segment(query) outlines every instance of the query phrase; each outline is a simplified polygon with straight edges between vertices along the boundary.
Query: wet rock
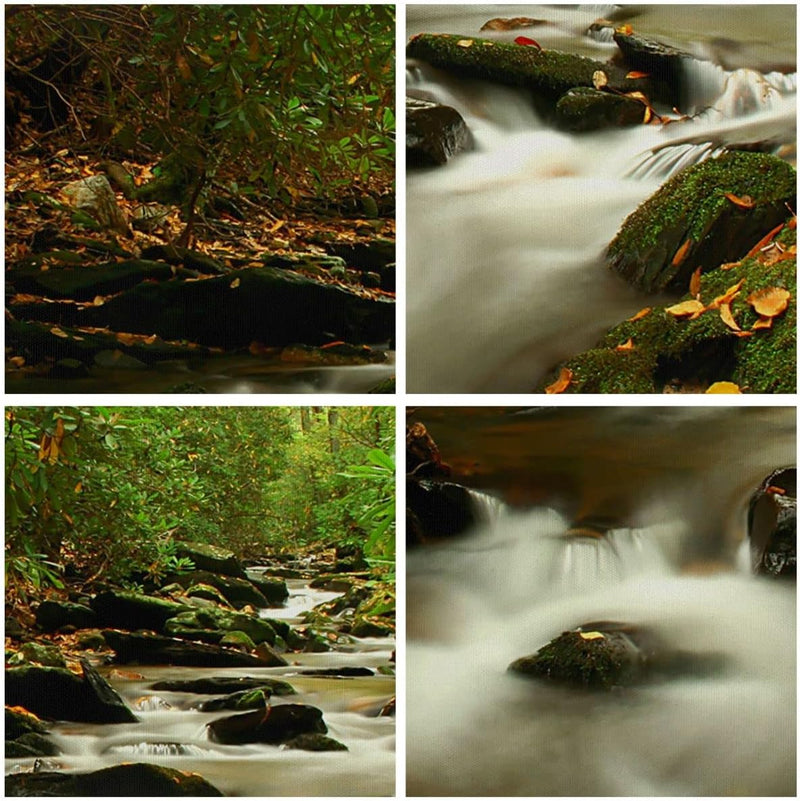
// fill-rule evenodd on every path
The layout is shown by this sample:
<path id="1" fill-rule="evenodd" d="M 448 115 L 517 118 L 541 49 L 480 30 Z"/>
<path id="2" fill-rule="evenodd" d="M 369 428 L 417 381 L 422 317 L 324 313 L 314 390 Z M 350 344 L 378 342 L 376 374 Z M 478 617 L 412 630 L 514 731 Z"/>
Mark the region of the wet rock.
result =
<path id="1" fill-rule="evenodd" d="M 79 633 L 76 639 L 78 648 L 86 650 L 101 650 L 105 648 L 106 644 L 104 638 L 99 630 L 91 630 Z"/>
<path id="2" fill-rule="evenodd" d="M 275 630 L 267 621 L 253 616 L 212 607 L 207 609 L 201 609 L 183 612 L 167 621 L 164 626 L 164 633 L 170 636 L 190 637 L 206 630 L 215 635 L 211 642 L 219 642 L 221 637 L 216 636 L 216 632 L 226 633 L 236 631 L 243 632 L 255 643 L 266 642 L 273 645 L 276 635 Z"/>
<path id="3" fill-rule="evenodd" d="M 58 360 L 53 366 L 48 375 L 53 378 L 64 379 L 78 379 L 87 377 L 89 374 L 87 366 L 78 359 L 70 358 L 64 358 Z"/>
<path id="4" fill-rule="evenodd" d="M 637 100 L 626 96 L 613 94 L 588 87 L 577 87 L 566 92 L 556 104 L 555 115 L 556 126 L 564 130 L 574 132 L 592 131 L 612 127 L 621 127 L 642 124 L 647 107 Z"/>
<path id="5" fill-rule="evenodd" d="M 176 556 L 180 558 L 188 558 L 193 562 L 196 569 L 241 578 L 246 578 L 245 570 L 239 560 L 232 551 L 208 544 L 195 542 L 176 542 Z"/>
<path id="6" fill-rule="evenodd" d="M 264 709 L 267 701 L 272 694 L 267 686 L 262 686 L 254 689 L 244 690 L 223 697 L 200 702 L 195 706 L 199 711 L 208 712 L 223 710 L 233 710 Z"/>
<path id="7" fill-rule="evenodd" d="M 226 693 L 233 694 L 248 690 L 266 687 L 271 695 L 288 695 L 295 694 L 295 690 L 289 683 L 282 680 L 270 678 L 218 677 L 190 680 L 175 680 L 155 682 L 152 686 L 152 690 L 185 692 L 214 695 Z"/>
<path id="8" fill-rule="evenodd" d="M 389 637 L 394 635 L 394 627 L 383 621 L 364 617 L 360 617 L 355 620 L 349 632 L 352 636 L 361 638 L 370 637 Z"/>
<path id="9" fill-rule="evenodd" d="M 429 167 L 442 165 L 455 155 L 472 147 L 472 136 L 464 120 L 458 111 L 451 107 L 407 99 L 406 110 L 406 160 L 409 168 Z"/>
<path id="10" fill-rule="evenodd" d="M 249 604 L 257 608 L 265 608 L 270 605 L 267 598 L 250 580 L 227 576 L 220 576 L 207 571 L 192 571 L 172 578 L 184 588 L 201 583 L 212 586 L 221 592 L 227 602 L 237 608 L 241 608 Z"/>
<path id="11" fill-rule="evenodd" d="M 62 192 L 70 201 L 73 207 L 88 214 L 102 226 L 125 236 L 130 233 L 125 216 L 117 204 L 115 194 L 110 185 L 107 178 L 103 175 L 94 175 L 70 183 L 63 187 Z"/>
<path id="12" fill-rule="evenodd" d="M 224 606 L 228 606 L 228 602 L 219 590 L 207 584 L 201 583 L 190 586 L 185 592 L 186 596 L 192 598 L 200 598 Z M 166 587 L 161 590 L 167 592 Z M 179 590 L 181 585 L 177 585 Z"/>
<path id="13" fill-rule="evenodd" d="M 269 662 L 257 656 L 209 644 L 192 642 L 155 635 L 143 634 L 134 634 L 112 630 L 104 630 L 103 635 L 110 648 L 116 652 L 116 662 L 123 664 L 160 664 L 205 667 L 264 667 L 271 666 Z"/>
<path id="14" fill-rule="evenodd" d="M 366 345 L 352 345 L 344 342 L 323 347 L 316 347 L 299 344 L 292 345 L 283 349 L 280 354 L 280 361 L 298 364 L 312 364 L 328 366 L 378 364 L 386 362 L 387 356 L 385 351 L 371 348 Z"/>
<path id="15" fill-rule="evenodd" d="M 283 605 L 289 594 L 285 580 L 276 578 L 262 577 L 254 577 L 249 577 L 249 581 L 262 593 L 267 600 L 269 606 L 279 606 Z"/>
<path id="16" fill-rule="evenodd" d="M 31 732 L 12 740 L 7 739 L 5 743 L 5 754 L 6 758 L 22 758 L 48 756 L 54 756 L 61 753 L 59 748 L 50 740 L 41 734 Z"/>
<path id="17" fill-rule="evenodd" d="M 477 523 L 477 516 L 468 491 L 459 485 L 448 482 L 439 482 L 409 478 L 407 482 L 407 537 L 410 545 L 456 536 L 465 532 Z"/>
<path id="18" fill-rule="evenodd" d="M 239 744 L 257 742 L 276 744 L 283 743 L 303 734 L 327 734 L 327 727 L 324 723 L 321 710 L 315 707 L 301 704 L 284 704 L 214 721 L 208 726 L 212 741 L 228 744 Z"/>
<path id="19" fill-rule="evenodd" d="M 48 645 L 32 642 L 28 642 L 23 644 L 22 648 L 8 660 L 8 664 L 36 663 L 44 666 L 66 668 L 66 661 L 58 646 L 52 645 Z"/>
<path id="20" fill-rule="evenodd" d="M 748 512 L 748 534 L 750 541 L 751 562 L 754 573 L 779 578 L 795 579 L 796 575 L 796 509 L 797 505 L 796 490 L 796 468 L 783 468 L 772 473 L 763 482 L 750 501 Z"/>
<path id="21" fill-rule="evenodd" d="M 134 630 L 140 629 L 163 630 L 166 621 L 185 611 L 192 611 L 186 605 L 168 600 L 128 591 L 110 591 L 97 594 L 91 601 L 91 606 L 97 615 L 98 621 L 101 625 L 107 625 Z"/>
<path id="22" fill-rule="evenodd" d="M 407 47 L 407 56 L 425 61 L 434 66 L 460 76 L 487 80 L 528 89 L 534 94 L 555 103 L 566 91 L 579 86 L 594 87 L 594 74 L 599 70 L 604 72 L 612 89 L 624 92 L 638 90 L 647 92 L 649 85 L 646 81 L 626 79 L 626 70 L 596 60 L 562 52 L 499 42 L 479 38 L 436 34 L 421 34 L 412 38 Z"/>
<path id="23" fill-rule="evenodd" d="M 30 733 L 43 734 L 48 731 L 47 726 L 33 714 L 20 709 L 12 709 L 7 706 L 5 709 L 5 736 L 7 740 L 13 740 Z"/>
<path id="24" fill-rule="evenodd" d="M 231 647 L 246 651 L 250 651 L 255 650 L 256 646 L 252 639 L 245 633 L 241 631 L 235 630 L 224 634 L 220 641 L 220 645 L 224 647 Z"/>
<path id="25" fill-rule="evenodd" d="M 375 675 L 375 671 L 364 667 L 347 667 L 346 666 L 330 668 L 303 670 L 299 675 L 310 676 L 352 677 L 359 677 Z"/>
<path id="26" fill-rule="evenodd" d="M 137 722 L 137 718 L 116 692 L 85 660 L 81 660 L 83 676 L 78 676 L 67 669 L 44 667 L 27 667 L 11 668 L 6 671 L 6 690 L 5 701 L 7 705 L 22 707 L 38 716 L 52 719 L 102 723 Z"/>
<path id="27" fill-rule="evenodd" d="M 303 647 L 303 651 L 306 653 L 321 653 L 331 651 L 332 647 L 326 638 L 321 634 L 309 631 L 306 637 Z"/>
<path id="28" fill-rule="evenodd" d="M 145 763 L 119 765 L 86 774 L 47 772 L 13 774 L 6 776 L 6 795 L 10 797 L 37 796 L 82 796 L 97 797 L 120 796 L 161 797 L 187 796 L 204 797 L 221 797 L 222 793 L 197 774 Z"/>
<path id="29" fill-rule="evenodd" d="M 97 624 L 97 615 L 91 608 L 86 605 L 68 602 L 44 601 L 35 609 L 36 622 L 39 627 L 45 631 L 54 631 L 65 625 L 72 625 L 79 629 L 84 628 L 91 628 Z"/>
<path id="30" fill-rule="evenodd" d="M 284 747 L 288 749 L 297 749 L 311 751 L 349 751 L 348 747 L 342 743 L 334 739 L 321 734 L 314 733 L 312 734 L 302 734 L 284 743 Z"/>
<path id="31" fill-rule="evenodd" d="M 741 258 L 768 232 L 785 221 L 787 205 L 795 207 L 796 173 L 790 165 L 775 157 L 759 153 L 732 152 L 685 169 L 673 177 L 626 219 L 607 251 L 606 259 L 609 266 L 634 286 L 648 292 L 667 290 L 687 291 L 692 273 L 699 267 L 706 269 Z"/>

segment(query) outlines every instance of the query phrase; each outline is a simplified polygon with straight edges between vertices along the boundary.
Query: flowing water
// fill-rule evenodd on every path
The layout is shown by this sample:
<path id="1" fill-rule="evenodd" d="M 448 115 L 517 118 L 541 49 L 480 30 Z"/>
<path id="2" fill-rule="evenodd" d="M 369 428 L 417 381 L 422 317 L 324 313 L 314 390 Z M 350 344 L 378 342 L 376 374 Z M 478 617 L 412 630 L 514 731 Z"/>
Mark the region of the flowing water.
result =
<path id="1" fill-rule="evenodd" d="M 443 545 L 425 547 L 408 554 L 408 636 L 407 787 L 409 795 L 570 796 L 794 796 L 796 756 L 796 597 L 793 583 L 751 576 L 745 532 L 747 500 L 773 468 L 795 464 L 795 409 L 583 409 L 417 410 L 446 459 L 453 453 L 454 478 L 484 487 L 477 500 L 486 522 L 467 535 Z M 509 663 L 534 652 L 565 630 L 601 619 L 648 627 L 672 648 L 715 660 L 718 667 L 602 694 L 570 689 L 506 673 Z M 598 510 L 612 527 L 603 537 L 576 536 L 576 516 L 588 521 Z M 496 499 L 524 496 L 537 502 L 511 506 Z M 498 462 L 504 449 L 513 468 L 504 474 Z M 564 488 L 580 498 L 569 504 L 558 494 Z M 473 459 L 468 469 L 456 441 Z M 496 498 L 488 502 L 483 492 L 491 488 Z"/>
<path id="2" fill-rule="evenodd" d="M 408 6 L 407 34 L 442 32 L 511 41 L 521 33 L 535 38 L 542 46 L 607 60 L 617 45 L 587 36 L 588 25 L 601 16 L 632 24 L 636 32 L 672 44 L 703 58 L 687 67 L 688 96 L 679 112 L 696 116 L 694 121 L 573 135 L 547 128 L 522 92 L 490 83 L 459 79 L 419 62 L 408 63 L 406 88 L 458 109 L 476 139 L 474 151 L 455 157 L 444 167 L 410 173 L 407 182 L 407 290 L 408 389 L 415 392 L 529 392 L 554 364 L 593 345 L 607 329 L 660 298 L 637 294 L 602 265 L 602 253 L 627 215 L 680 168 L 717 154 L 722 146 L 767 141 L 787 155 L 796 138 L 795 6 L 776 6 L 704 6 L 415 6 Z M 547 24 L 511 32 L 479 32 L 488 18 L 522 16 L 538 18 Z"/>
<path id="3" fill-rule="evenodd" d="M 391 796 L 395 786 L 394 717 L 377 717 L 377 712 L 394 694 L 394 677 L 377 674 L 377 667 L 389 665 L 395 642 L 387 638 L 354 639 L 348 651 L 288 654 L 289 666 L 272 668 L 197 668 L 166 666 L 138 666 L 101 670 L 138 716 L 140 723 L 105 725 L 60 722 L 52 728 L 52 737 L 63 754 L 38 761 L 42 770 L 86 772 L 125 762 L 148 762 L 198 773 L 228 796 Z M 310 704 L 322 710 L 329 736 L 347 745 L 348 752 L 311 752 L 261 744 L 225 745 L 209 741 L 207 724 L 216 719 L 238 714 L 232 711 L 200 712 L 191 706 L 215 696 L 150 689 L 156 681 L 195 679 L 212 676 L 281 678 L 296 688 L 297 695 L 272 697 L 271 704 L 290 703 Z M 263 609 L 265 617 L 279 618 L 281 612 L 292 612 L 287 622 L 297 622 L 299 613 L 336 595 L 331 593 L 313 590 L 294 580 L 287 610 Z M 327 676 L 300 676 L 302 670 L 337 667 L 366 667 L 375 670 L 374 676 L 340 678 Z M 34 759 L 6 760 L 6 771 L 32 770 Z M 293 605 L 293 597 L 304 599 L 299 606 Z"/>

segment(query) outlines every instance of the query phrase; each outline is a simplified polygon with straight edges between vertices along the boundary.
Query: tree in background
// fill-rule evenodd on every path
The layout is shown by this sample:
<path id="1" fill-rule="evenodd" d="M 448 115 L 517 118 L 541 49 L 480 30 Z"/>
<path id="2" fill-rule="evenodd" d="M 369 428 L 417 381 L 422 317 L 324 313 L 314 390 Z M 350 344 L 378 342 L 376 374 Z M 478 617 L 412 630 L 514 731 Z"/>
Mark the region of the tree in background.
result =
<path id="1" fill-rule="evenodd" d="M 109 408 L 16 407 L 6 411 L 6 576 L 11 595 L 23 599 L 26 586 L 57 585 L 66 566 L 86 577 L 125 578 L 141 574 L 157 577 L 182 566 L 175 556 L 176 539 L 220 544 L 252 559 L 273 551 L 312 550 L 346 543 L 357 544 L 372 561 L 391 575 L 394 555 L 394 409 L 386 407 L 292 408 L 285 407 L 175 408 L 171 407 Z"/>

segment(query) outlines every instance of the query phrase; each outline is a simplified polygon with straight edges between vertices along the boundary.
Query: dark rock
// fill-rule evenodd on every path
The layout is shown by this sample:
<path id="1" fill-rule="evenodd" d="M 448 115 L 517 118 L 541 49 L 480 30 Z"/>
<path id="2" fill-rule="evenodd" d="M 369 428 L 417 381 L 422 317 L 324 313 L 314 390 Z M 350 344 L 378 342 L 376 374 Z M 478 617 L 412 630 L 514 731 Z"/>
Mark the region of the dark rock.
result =
<path id="1" fill-rule="evenodd" d="M 768 232 L 785 221 L 787 204 L 794 207 L 796 190 L 796 172 L 789 164 L 775 157 L 759 153 L 732 152 L 685 169 L 673 177 L 626 219 L 607 251 L 607 264 L 634 286 L 648 292 L 671 290 L 687 291 L 692 274 L 699 265 L 706 270 L 741 258 Z M 752 207 L 744 208 L 731 200 L 727 195 L 748 199 Z"/>
<path id="2" fill-rule="evenodd" d="M 66 602 L 44 601 L 35 609 L 36 622 L 39 627 L 45 631 L 54 631 L 65 625 L 73 625 L 79 628 L 91 628 L 97 624 L 97 615 L 90 607 L 80 604 Z"/>
<path id="3" fill-rule="evenodd" d="M 270 606 L 279 606 L 283 605 L 289 594 L 285 580 L 265 577 L 249 577 L 249 581 L 262 593 L 267 600 Z"/>
<path id="4" fill-rule="evenodd" d="M 447 482 L 436 482 L 411 478 L 406 481 L 407 503 L 407 534 L 410 545 L 461 535 L 477 523 L 477 515 L 468 491 L 462 486 Z"/>
<path id="5" fill-rule="evenodd" d="M 278 679 L 264 678 L 213 677 L 190 680 L 176 680 L 155 682 L 152 686 L 153 690 L 185 692 L 214 695 L 226 693 L 236 694 L 242 691 L 265 687 L 273 695 L 290 695 L 296 692 L 290 684 Z"/>
<path id="6" fill-rule="evenodd" d="M 17 619 L 12 617 L 5 617 L 5 636 L 14 639 L 19 639 L 25 636 L 25 629 Z"/>
<path id="7" fill-rule="evenodd" d="M 270 644 L 274 643 L 276 634 L 272 626 L 266 621 L 254 616 L 212 607 L 207 609 L 201 609 L 183 612 L 165 623 L 164 628 L 164 633 L 170 636 L 189 636 L 203 630 L 218 630 L 224 633 L 236 631 L 243 632 L 256 643 L 266 642 Z M 218 636 L 214 641 L 220 641 Z"/>
<path id="8" fill-rule="evenodd" d="M 176 542 L 176 557 L 191 559 L 196 569 L 239 578 L 246 578 L 245 570 L 239 560 L 232 551 L 208 544 L 193 542 Z"/>
<path id="9" fill-rule="evenodd" d="M 792 580 L 796 577 L 796 505 L 796 468 L 784 468 L 775 471 L 766 478 L 750 500 L 748 514 L 748 532 L 753 573 Z"/>
<path id="10" fill-rule="evenodd" d="M 199 711 L 208 712 L 223 710 L 233 710 L 264 709 L 267 701 L 272 694 L 267 686 L 262 686 L 254 689 L 244 690 L 223 697 L 200 702 L 195 706 Z"/>
<path id="11" fill-rule="evenodd" d="M 472 137 L 464 120 L 457 110 L 449 106 L 425 104 L 421 105 L 407 101 L 406 114 L 406 159 L 408 168 L 436 166 L 444 164 L 454 155 L 470 148 L 472 144 Z"/>
<path id="12" fill-rule="evenodd" d="M 334 739 L 321 734 L 302 734 L 284 743 L 284 747 L 291 749 L 297 749 L 311 751 L 349 751 L 348 747 L 342 743 Z"/>
<path id="13" fill-rule="evenodd" d="M 96 612 L 99 624 L 134 630 L 140 629 L 163 630 L 165 622 L 183 612 L 192 610 L 184 604 L 127 591 L 109 591 L 97 594 L 91 601 L 91 607 Z"/>
<path id="14" fill-rule="evenodd" d="M 207 584 L 200 583 L 189 587 L 185 592 L 186 597 L 194 597 L 204 599 L 223 606 L 229 606 L 228 602 L 219 590 Z M 162 591 L 166 592 L 166 588 L 162 588 Z"/>
<path id="15" fill-rule="evenodd" d="M 557 102 L 555 119 L 557 127 L 572 132 L 587 132 L 612 127 L 621 127 L 642 124 L 647 107 L 641 102 L 633 98 L 601 91 L 590 87 L 577 87 L 566 92 Z"/>
<path id="16" fill-rule="evenodd" d="M 297 704 L 283 704 L 278 706 L 212 721 L 208 726 L 212 741 L 229 744 L 239 744 L 257 742 L 276 744 L 285 742 L 303 734 L 313 733 L 326 734 L 327 728 L 323 720 L 321 710 L 312 706 Z"/>
<path id="17" fill-rule="evenodd" d="M 265 666 L 274 667 L 287 666 L 288 662 L 265 642 L 263 642 L 255 647 L 255 653 L 262 661 Z"/>
<path id="18" fill-rule="evenodd" d="M 236 630 L 225 632 L 219 643 L 224 647 L 229 647 L 244 651 L 248 651 L 255 650 L 256 646 L 252 639 L 246 633 Z"/>
<path id="19" fill-rule="evenodd" d="M 222 263 L 212 257 L 190 249 L 173 245 L 154 245 L 142 250 L 142 257 L 149 260 L 162 261 L 175 266 L 181 265 L 187 269 L 196 271 L 204 274 L 217 275 L 225 273 L 225 269 Z"/>
<path id="20" fill-rule="evenodd" d="M 249 580 L 228 576 L 221 576 L 205 571 L 192 571 L 172 578 L 183 587 L 187 587 L 201 583 L 207 584 L 219 590 L 228 602 L 236 608 L 240 608 L 248 604 L 258 608 L 265 608 L 269 606 L 269 602 L 265 595 Z"/>
<path id="21" fill-rule="evenodd" d="M 6 777 L 5 794 L 10 797 L 37 796 L 68 796 L 111 797 L 124 796 L 157 797 L 191 796 L 198 797 L 221 797 L 222 793 L 197 774 L 151 764 L 135 763 L 119 765 L 85 774 L 49 772 L 10 774 Z"/>
<path id="22" fill-rule="evenodd" d="M 5 746 L 6 758 L 19 758 L 47 756 L 54 756 L 60 754 L 60 749 L 51 740 L 39 733 L 30 732 L 19 737 L 13 740 L 6 740 Z"/>
<path id="23" fill-rule="evenodd" d="M 64 358 L 57 361 L 50 370 L 49 376 L 53 378 L 64 379 L 77 379 L 87 377 L 89 373 L 87 367 L 82 361 L 72 358 Z"/>
<path id="24" fill-rule="evenodd" d="M 103 635 L 107 643 L 116 653 L 116 662 L 126 664 L 162 664 L 205 667 L 263 667 L 270 666 L 270 662 L 257 656 L 213 645 L 186 641 L 156 635 L 134 634 L 111 630 L 104 630 Z"/>
<path id="25" fill-rule="evenodd" d="M 86 661 L 82 659 L 83 678 L 65 669 L 44 667 L 27 667 L 11 668 L 6 671 L 6 687 L 5 703 L 11 706 L 20 706 L 39 716 L 52 719 L 102 723 L 137 722 L 136 717 L 113 689 Z"/>
<path id="26" fill-rule="evenodd" d="M 309 676 L 353 677 L 374 676 L 376 671 L 363 667 L 339 667 L 337 668 L 313 669 L 300 671 L 300 675 Z"/>
<path id="27" fill-rule="evenodd" d="M 106 369 L 129 370 L 139 370 L 146 369 L 147 365 L 142 361 L 117 349 L 112 350 L 102 350 L 95 354 L 94 359 L 94 364 L 98 367 Z"/>
<path id="28" fill-rule="evenodd" d="M 7 740 L 14 740 L 30 733 L 43 734 L 48 731 L 47 726 L 33 714 L 20 710 L 11 709 L 7 706 L 5 710 L 5 736 Z"/>
<path id="29" fill-rule="evenodd" d="M 89 650 L 101 650 L 105 648 L 106 644 L 104 638 L 99 630 L 88 630 L 77 635 L 77 644 L 79 648 Z"/>
<path id="30" fill-rule="evenodd" d="M 362 617 L 356 619 L 350 630 L 350 634 L 355 637 L 363 638 L 368 637 L 386 637 L 394 635 L 394 630 L 392 626 L 385 623 Z"/>

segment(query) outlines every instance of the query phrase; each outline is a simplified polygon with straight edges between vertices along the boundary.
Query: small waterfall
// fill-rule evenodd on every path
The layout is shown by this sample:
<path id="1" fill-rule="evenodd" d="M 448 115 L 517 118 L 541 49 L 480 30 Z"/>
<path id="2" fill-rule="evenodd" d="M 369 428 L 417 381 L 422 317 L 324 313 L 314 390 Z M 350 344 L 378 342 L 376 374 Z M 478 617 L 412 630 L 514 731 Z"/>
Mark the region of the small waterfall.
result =
<path id="1" fill-rule="evenodd" d="M 105 752 L 140 758 L 145 757 L 161 757 L 202 756 L 207 755 L 206 751 L 197 745 L 166 742 L 142 742 L 133 744 L 122 744 L 109 747 Z"/>
<path id="2" fill-rule="evenodd" d="M 506 512 L 507 508 L 503 501 L 494 495 L 476 490 L 467 489 L 469 496 L 472 501 L 478 520 L 483 523 L 492 524 L 502 517 Z"/>

